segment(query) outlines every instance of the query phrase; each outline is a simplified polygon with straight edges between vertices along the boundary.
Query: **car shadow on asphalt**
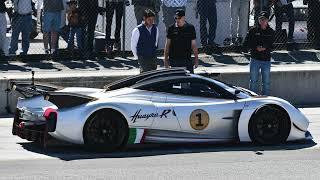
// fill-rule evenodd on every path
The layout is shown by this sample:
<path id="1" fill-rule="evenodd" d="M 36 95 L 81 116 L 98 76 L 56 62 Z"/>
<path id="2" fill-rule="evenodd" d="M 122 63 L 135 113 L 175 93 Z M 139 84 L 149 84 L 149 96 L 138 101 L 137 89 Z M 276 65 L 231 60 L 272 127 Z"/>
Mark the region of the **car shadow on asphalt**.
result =
<path id="1" fill-rule="evenodd" d="M 257 155 L 264 155 L 264 151 L 274 151 L 293 150 L 297 150 L 314 147 L 318 144 L 313 141 L 308 139 L 308 141 L 296 142 L 292 142 L 284 144 L 278 145 L 262 146 L 256 145 L 249 143 L 238 143 L 232 144 L 228 143 L 218 144 L 207 143 L 197 144 L 148 144 L 132 145 L 123 150 L 119 152 L 114 152 L 110 153 L 93 151 L 87 150 L 84 146 L 65 143 L 64 142 L 54 141 L 53 143 L 49 143 L 47 149 L 37 146 L 31 142 L 19 143 L 24 149 L 32 152 L 41 154 L 67 161 L 86 159 L 109 158 L 125 158 L 142 157 L 155 156 L 168 155 L 181 154 L 198 153 L 219 152 L 223 152 L 246 151 L 251 152 Z"/>

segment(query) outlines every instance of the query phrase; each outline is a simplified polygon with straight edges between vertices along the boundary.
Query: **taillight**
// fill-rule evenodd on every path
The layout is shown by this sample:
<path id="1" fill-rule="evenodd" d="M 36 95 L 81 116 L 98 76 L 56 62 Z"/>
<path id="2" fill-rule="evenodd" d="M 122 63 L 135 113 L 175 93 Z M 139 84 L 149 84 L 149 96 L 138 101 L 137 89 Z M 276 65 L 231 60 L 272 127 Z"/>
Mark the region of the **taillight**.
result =
<path id="1" fill-rule="evenodd" d="M 46 109 L 43 115 L 44 116 L 46 120 L 52 119 L 53 118 L 57 120 L 57 114 L 58 114 L 56 110 L 51 108 L 47 108 L 49 109 Z"/>
<path id="2" fill-rule="evenodd" d="M 56 128 L 57 119 L 58 115 L 58 113 L 55 109 L 49 108 L 47 109 L 46 109 L 43 116 L 44 116 L 47 121 L 47 124 L 48 132 L 54 132 Z"/>

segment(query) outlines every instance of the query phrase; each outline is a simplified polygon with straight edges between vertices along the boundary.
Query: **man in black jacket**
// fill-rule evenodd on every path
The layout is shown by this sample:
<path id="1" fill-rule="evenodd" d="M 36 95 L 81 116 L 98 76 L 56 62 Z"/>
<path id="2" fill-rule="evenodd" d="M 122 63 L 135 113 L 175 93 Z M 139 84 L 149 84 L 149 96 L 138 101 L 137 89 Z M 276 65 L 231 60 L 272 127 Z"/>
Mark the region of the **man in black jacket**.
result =
<path id="1" fill-rule="evenodd" d="M 275 33 L 273 29 L 268 25 L 269 17 L 268 12 L 262 11 L 259 15 L 258 22 L 259 20 L 259 25 L 252 28 L 248 32 L 244 46 L 248 48 L 251 52 L 250 67 L 250 90 L 255 91 L 253 92 L 259 93 L 259 89 L 258 82 L 260 69 L 262 76 L 262 95 L 269 95 L 270 91 L 270 79 L 271 57 L 271 52 L 273 48 L 273 45 Z"/>
<path id="2" fill-rule="evenodd" d="M 314 45 L 315 49 L 320 49 L 320 0 L 303 0 L 304 5 L 305 4 L 308 4 L 308 19 L 307 24 L 308 22 L 308 38 L 309 36 L 311 40 L 313 40 Z"/>

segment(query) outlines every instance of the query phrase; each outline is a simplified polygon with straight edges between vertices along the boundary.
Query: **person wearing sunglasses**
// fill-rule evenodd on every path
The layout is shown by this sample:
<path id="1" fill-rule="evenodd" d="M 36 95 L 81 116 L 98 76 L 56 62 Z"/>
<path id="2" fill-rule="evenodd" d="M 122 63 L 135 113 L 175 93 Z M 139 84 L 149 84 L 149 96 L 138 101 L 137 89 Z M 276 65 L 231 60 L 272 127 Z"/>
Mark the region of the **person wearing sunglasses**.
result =
<path id="1" fill-rule="evenodd" d="M 175 14 L 175 23 L 168 27 L 164 55 L 164 64 L 166 68 L 173 67 L 184 67 L 192 73 L 194 72 L 194 68 L 198 68 L 198 51 L 196 43 L 196 34 L 194 26 L 190 24 L 185 21 L 185 11 L 182 9 L 178 9 Z M 191 56 L 193 50 L 194 56 L 194 62 L 192 61 Z"/>

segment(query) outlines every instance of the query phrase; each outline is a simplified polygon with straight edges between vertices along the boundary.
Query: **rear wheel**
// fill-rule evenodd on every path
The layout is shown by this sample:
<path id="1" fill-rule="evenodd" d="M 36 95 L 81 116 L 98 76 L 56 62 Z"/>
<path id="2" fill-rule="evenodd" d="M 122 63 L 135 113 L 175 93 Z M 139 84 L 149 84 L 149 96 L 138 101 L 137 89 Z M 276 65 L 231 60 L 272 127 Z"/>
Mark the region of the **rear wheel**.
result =
<path id="1" fill-rule="evenodd" d="M 102 151 L 113 151 L 121 149 L 126 145 L 128 138 L 128 127 L 127 123 L 125 119 L 119 112 L 112 110 L 107 109 L 103 109 L 96 112 L 91 115 L 85 124 L 83 136 L 84 136 L 84 142 L 87 148 L 91 150 Z"/>
<path id="2" fill-rule="evenodd" d="M 288 137 L 291 127 L 291 122 L 289 117 L 286 111 L 283 109 L 277 106 L 273 105 L 267 105 L 257 110 L 251 118 L 249 124 L 249 134 L 251 139 L 254 143 L 263 144 L 275 144 L 284 143 Z"/>

